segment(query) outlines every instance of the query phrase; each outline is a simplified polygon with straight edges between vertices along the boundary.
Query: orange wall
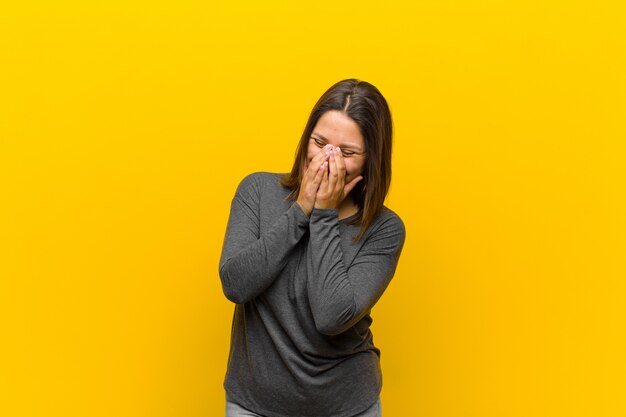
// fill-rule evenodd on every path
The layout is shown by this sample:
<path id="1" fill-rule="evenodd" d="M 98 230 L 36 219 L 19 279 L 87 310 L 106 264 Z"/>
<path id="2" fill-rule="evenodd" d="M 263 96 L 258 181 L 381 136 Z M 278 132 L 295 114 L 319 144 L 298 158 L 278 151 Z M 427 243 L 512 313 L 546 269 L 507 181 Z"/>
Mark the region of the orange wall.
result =
<path id="1" fill-rule="evenodd" d="M 382 351 L 384 382 L 382 398 L 385 417 L 483 417 L 626 416 L 626 131 L 626 7 L 619 1 L 437 1 L 401 2 L 345 1 L 220 3 L 184 0 L 173 2 L 6 2 L 0 8 L 0 414 L 10 417 L 35 416 L 197 417 L 224 415 L 223 387 L 233 306 L 222 294 L 217 268 L 231 198 L 240 179 L 252 171 L 287 172 L 310 109 L 326 88 L 342 78 L 358 77 L 377 85 L 391 104 L 396 129 L 393 182 L 387 205 L 403 216 L 408 237 L 396 276 L 373 313 L 375 341 Z"/>

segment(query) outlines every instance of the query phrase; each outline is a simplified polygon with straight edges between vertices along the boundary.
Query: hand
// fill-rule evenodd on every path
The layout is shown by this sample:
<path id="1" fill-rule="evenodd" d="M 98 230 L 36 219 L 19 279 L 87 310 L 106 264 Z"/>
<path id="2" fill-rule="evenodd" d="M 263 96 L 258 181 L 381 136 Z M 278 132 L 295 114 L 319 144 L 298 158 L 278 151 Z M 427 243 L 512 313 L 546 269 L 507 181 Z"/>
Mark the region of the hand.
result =
<path id="1" fill-rule="evenodd" d="M 297 202 L 305 213 L 306 213 L 309 217 L 313 209 L 317 192 L 323 177 L 323 173 L 327 171 L 329 152 L 329 145 L 327 145 L 311 160 L 311 164 L 309 166 L 305 161 L 305 172 L 303 176 L 298 197 Z"/>
<path id="2" fill-rule="evenodd" d="M 349 183 L 345 185 L 345 174 L 346 176 L 345 163 L 340 148 L 339 147 L 332 149 L 331 147 L 329 162 L 329 170 L 324 170 L 320 185 L 316 195 L 314 206 L 316 208 L 337 208 L 343 200 L 352 190 L 355 186 L 364 177 L 360 176 L 355 178 Z"/>

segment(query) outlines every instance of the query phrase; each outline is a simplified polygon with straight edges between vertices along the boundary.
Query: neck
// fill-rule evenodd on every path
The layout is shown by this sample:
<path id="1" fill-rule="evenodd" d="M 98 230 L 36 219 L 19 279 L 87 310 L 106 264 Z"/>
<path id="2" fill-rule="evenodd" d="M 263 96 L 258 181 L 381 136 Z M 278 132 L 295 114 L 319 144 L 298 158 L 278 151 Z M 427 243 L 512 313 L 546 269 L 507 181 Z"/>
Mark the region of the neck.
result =
<path id="1" fill-rule="evenodd" d="M 338 206 L 338 214 L 340 219 L 344 218 L 349 217 L 354 214 L 358 211 L 358 207 L 353 201 L 349 194 Z"/>

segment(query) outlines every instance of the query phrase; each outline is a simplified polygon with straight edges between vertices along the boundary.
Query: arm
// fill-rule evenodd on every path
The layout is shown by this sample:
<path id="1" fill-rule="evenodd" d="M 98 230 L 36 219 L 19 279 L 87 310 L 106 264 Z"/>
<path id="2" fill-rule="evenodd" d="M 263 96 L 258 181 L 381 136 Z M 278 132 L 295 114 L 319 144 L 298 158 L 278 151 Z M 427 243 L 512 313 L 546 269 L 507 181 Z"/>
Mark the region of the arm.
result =
<path id="1" fill-rule="evenodd" d="M 310 245 L 307 266 L 309 270 L 307 286 L 309 299 L 316 327 L 320 333 L 331 335 L 342 333 L 354 325 L 368 313 L 382 295 L 394 275 L 397 264 L 405 239 L 405 226 L 399 217 L 392 217 L 383 221 L 367 239 L 349 268 L 344 265 L 339 233 L 338 212 L 336 208 L 315 209 L 312 212 L 310 220 Z"/>
<path id="2" fill-rule="evenodd" d="M 260 212 L 259 208 L 261 187 L 260 178 L 254 174 L 250 174 L 242 180 L 233 198 L 219 265 L 219 273 L 224 294 L 227 298 L 235 303 L 242 304 L 251 300 L 267 289 L 286 265 L 289 254 L 308 229 L 309 218 L 296 202 L 278 218 L 276 222 L 261 235 L 260 230 Z"/>

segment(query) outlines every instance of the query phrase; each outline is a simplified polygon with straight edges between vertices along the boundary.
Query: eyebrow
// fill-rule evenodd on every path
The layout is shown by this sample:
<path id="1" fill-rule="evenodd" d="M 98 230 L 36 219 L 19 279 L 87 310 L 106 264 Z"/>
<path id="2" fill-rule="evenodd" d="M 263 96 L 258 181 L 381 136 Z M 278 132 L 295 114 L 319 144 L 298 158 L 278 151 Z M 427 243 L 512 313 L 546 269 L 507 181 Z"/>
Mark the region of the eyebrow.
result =
<path id="1" fill-rule="evenodd" d="M 352 149 L 360 152 L 362 151 L 361 148 L 355 145 L 349 144 L 342 144 L 341 143 L 340 148 L 352 148 Z M 324 136 L 316 132 L 313 132 L 312 135 L 314 135 L 319 136 L 322 140 L 327 141 L 328 141 Z"/>

